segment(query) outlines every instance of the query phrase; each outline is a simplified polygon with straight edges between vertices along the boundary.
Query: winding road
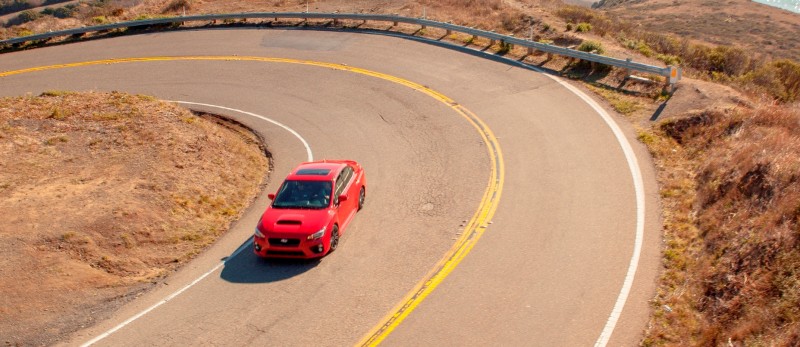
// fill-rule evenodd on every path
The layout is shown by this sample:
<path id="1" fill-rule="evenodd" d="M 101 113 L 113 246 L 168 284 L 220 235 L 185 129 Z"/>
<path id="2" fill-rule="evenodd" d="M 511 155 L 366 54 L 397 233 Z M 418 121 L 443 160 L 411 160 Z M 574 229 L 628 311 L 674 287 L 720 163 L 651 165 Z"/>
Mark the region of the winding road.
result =
<path id="1" fill-rule="evenodd" d="M 654 295 L 661 239 L 655 178 L 647 151 L 636 142 L 634 130 L 625 120 L 610 116 L 574 86 L 540 72 L 478 52 L 390 35 L 309 30 L 244 28 L 192 30 L 134 35 L 0 54 L 0 73 L 47 66 L 0 77 L 0 96 L 36 94 L 49 90 L 114 90 L 146 94 L 237 119 L 263 135 L 275 159 L 270 185 L 232 229 L 208 250 L 150 292 L 124 306 L 110 318 L 74 334 L 64 345 L 132 346 L 205 345 L 335 346 L 378 343 L 389 346 L 545 346 L 636 345 L 647 322 L 650 298 Z M 337 252 L 318 262 L 268 262 L 254 257 L 250 240 L 255 223 L 267 204 L 266 193 L 273 191 L 293 166 L 311 158 L 346 158 L 360 161 L 370 177 L 366 205 L 348 229 Z"/>

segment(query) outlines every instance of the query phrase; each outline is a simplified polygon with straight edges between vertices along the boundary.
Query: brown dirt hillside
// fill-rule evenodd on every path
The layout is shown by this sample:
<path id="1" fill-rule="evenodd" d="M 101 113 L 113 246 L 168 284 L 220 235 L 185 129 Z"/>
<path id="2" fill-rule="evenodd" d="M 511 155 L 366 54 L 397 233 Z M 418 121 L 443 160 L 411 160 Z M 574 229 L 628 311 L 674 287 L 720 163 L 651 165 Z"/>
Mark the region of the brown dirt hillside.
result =
<path id="1" fill-rule="evenodd" d="M 800 106 L 789 107 L 770 104 L 757 104 L 753 107 L 694 111 L 682 116 L 660 122 L 641 133 L 640 137 L 650 148 L 658 164 L 664 213 L 665 241 L 664 272 L 657 297 L 653 301 L 654 313 L 642 344 L 651 346 L 800 346 L 800 200 Z"/>
<path id="2" fill-rule="evenodd" d="M 599 9 L 619 19 L 633 23 L 648 31 L 673 34 L 679 37 L 716 45 L 728 45 L 740 47 L 755 55 L 767 58 L 787 58 L 800 62 L 800 14 L 790 12 L 749 0 L 708 1 L 674 0 L 620 0 L 616 1 L 606 1 L 607 5 L 600 5 Z"/>
<path id="3" fill-rule="evenodd" d="M 253 134 L 237 125 L 206 116 L 197 116 L 184 109 L 146 96 L 117 93 L 74 93 L 52 92 L 41 96 L 0 99 L 0 215 L 4 216 L 0 231 L 0 344 L 43 345 L 54 343 L 60 336 L 101 319 L 122 302 L 191 258 L 223 233 L 255 196 L 268 171 L 268 163 L 258 140 Z"/>

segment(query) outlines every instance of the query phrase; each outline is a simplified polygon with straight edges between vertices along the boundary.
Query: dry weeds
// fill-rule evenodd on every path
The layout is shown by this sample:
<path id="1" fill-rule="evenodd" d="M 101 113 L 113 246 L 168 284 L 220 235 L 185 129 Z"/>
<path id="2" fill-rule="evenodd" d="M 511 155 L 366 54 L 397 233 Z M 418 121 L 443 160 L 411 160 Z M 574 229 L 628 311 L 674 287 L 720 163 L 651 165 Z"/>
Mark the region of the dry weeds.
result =
<path id="1" fill-rule="evenodd" d="M 761 345 L 794 346 L 800 342 L 800 247 L 800 160 L 800 109 L 763 104 L 754 109 L 742 108 L 730 111 L 704 111 L 662 123 L 648 143 L 659 165 L 668 169 L 660 171 L 661 193 L 665 207 L 665 269 L 659 294 L 654 302 L 654 312 L 644 345 Z"/>
<path id="2" fill-rule="evenodd" d="M 5 343 L 31 345 L 54 343 L 58 336 L 101 317 L 117 299 L 134 292 L 186 262 L 223 233 L 255 196 L 267 171 L 267 162 L 257 140 L 251 133 L 234 125 L 221 127 L 214 118 L 196 116 L 184 109 L 144 96 L 119 93 L 89 93 L 49 92 L 39 97 L 0 98 L 0 215 L 5 216 L 0 227 L 0 335 Z"/>

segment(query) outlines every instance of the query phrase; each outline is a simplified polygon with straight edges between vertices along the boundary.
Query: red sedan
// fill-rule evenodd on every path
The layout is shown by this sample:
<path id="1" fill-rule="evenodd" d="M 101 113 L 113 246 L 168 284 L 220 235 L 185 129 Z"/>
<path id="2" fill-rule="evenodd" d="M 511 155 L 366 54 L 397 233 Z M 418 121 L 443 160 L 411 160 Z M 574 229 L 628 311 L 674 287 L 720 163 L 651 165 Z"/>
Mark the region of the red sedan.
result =
<path id="1" fill-rule="evenodd" d="M 357 212 L 363 207 L 365 197 L 366 181 L 363 168 L 356 161 L 344 160 L 324 160 L 301 164 L 291 172 L 275 194 L 268 194 L 272 202 L 266 209 L 256 227 L 254 238 L 254 250 L 257 255 L 263 257 L 302 258 L 315 258 L 324 256 L 337 248 L 340 237 Z"/>

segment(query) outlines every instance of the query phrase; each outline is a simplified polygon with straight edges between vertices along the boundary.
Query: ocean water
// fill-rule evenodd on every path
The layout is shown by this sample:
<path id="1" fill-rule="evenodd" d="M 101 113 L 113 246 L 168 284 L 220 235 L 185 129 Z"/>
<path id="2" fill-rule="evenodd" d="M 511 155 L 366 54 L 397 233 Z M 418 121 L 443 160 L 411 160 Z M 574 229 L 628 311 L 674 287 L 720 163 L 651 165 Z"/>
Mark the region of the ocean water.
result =
<path id="1" fill-rule="evenodd" d="M 787 10 L 800 14 L 800 0 L 753 0 L 753 1 L 764 4 Z"/>

